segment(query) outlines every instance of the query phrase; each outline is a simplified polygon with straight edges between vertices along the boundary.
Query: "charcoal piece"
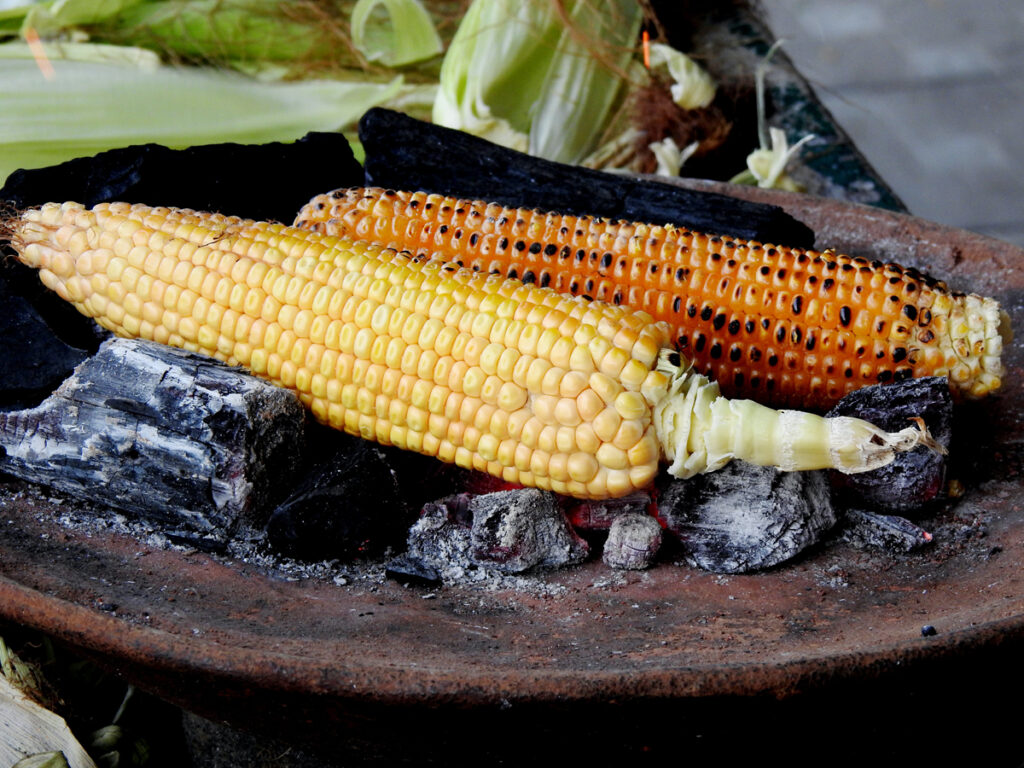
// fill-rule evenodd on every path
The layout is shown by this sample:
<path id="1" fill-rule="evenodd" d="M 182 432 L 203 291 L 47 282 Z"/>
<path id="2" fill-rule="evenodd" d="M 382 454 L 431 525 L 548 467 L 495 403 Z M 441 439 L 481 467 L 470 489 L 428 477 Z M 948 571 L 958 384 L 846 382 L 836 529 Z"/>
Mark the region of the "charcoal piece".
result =
<path id="1" fill-rule="evenodd" d="M 832 480 L 839 501 L 878 512 L 899 514 L 912 517 L 926 514 L 933 504 L 943 500 L 948 457 L 925 446 L 920 446 L 911 451 L 898 454 L 893 462 L 877 470 L 851 475 L 832 472 Z M 926 377 L 885 385 L 876 385 L 857 390 L 844 397 L 827 415 L 857 416 L 890 431 L 902 430 L 912 425 L 911 417 L 922 417 L 935 441 L 949 450 L 952 440 L 953 403 L 947 380 L 943 377 Z"/>
<path id="2" fill-rule="evenodd" d="M 790 472 L 733 461 L 720 470 L 685 480 L 670 479 L 661 481 L 658 502 L 658 517 L 669 532 L 680 541 L 684 558 L 690 565 L 718 573 L 742 573 L 768 568 L 790 559 L 820 540 L 825 532 L 835 524 L 837 517 L 831 502 L 827 472 Z"/>
<path id="3" fill-rule="evenodd" d="M 101 343 L 114 335 L 77 310 L 74 305 L 63 299 L 55 292 L 45 287 L 40 279 L 39 271 L 19 262 L 7 244 L 0 242 L 0 283 L 5 297 L 28 303 L 27 313 L 36 315 L 38 321 L 48 328 L 48 334 L 37 337 L 40 344 L 45 343 L 49 346 L 49 341 L 54 338 L 63 344 L 90 354 L 95 353 Z M 41 349 L 40 354 L 46 355 Z"/>
<path id="4" fill-rule="evenodd" d="M 814 232 L 776 206 L 753 203 L 715 193 L 690 190 L 645 179 L 607 173 L 536 158 L 459 131 L 419 121 L 408 116 L 381 108 L 372 108 L 360 120 L 359 133 L 365 152 L 366 184 L 397 189 L 419 190 L 498 203 L 510 206 L 556 210 L 563 213 L 672 224 L 705 232 L 807 248 L 813 247 Z"/>
<path id="5" fill-rule="evenodd" d="M 505 573 L 519 573 L 537 567 L 557 567 L 582 562 L 589 554 L 589 546 L 573 531 L 553 494 L 530 488 L 525 488 L 476 496 L 470 500 L 469 507 L 473 517 L 471 533 L 471 557 L 474 562 Z"/>
<path id="6" fill-rule="evenodd" d="M 11 174 L 0 193 L 0 199 L 19 207 L 72 200 L 90 207 L 100 202 L 121 201 L 207 210 L 254 219 L 292 222 L 299 209 L 315 195 L 340 186 L 359 186 L 364 174 L 343 134 L 312 132 L 295 142 L 248 145 L 231 143 L 204 145 L 176 151 L 154 143 L 104 151 L 92 157 L 79 158 L 46 168 L 18 170 Z"/>
<path id="7" fill-rule="evenodd" d="M 637 491 L 623 497 L 610 499 L 592 500 L 585 500 L 573 505 L 567 512 L 569 520 L 574 529 L 585 531 L 607 531 L 619 517 L 630 514 L 645 513 L 651 502 L 650 494 L 645 491 Z"/>
<path id="8" fill-rule="evenodd" d="M 359 557 L 379 555 L 389 547 L 402 544 L 415 513 L 407 502 L 399 482 L 398 472 L 392 466 L 392 455 L 380 446 L 332 431 L 333 440 L 318 446 L 317 454 L 323 457 L 301 479 L 291 493 L 270 515 L 266 528 L 268 544 L 274 549 L 291 557 L 304 560 L 336 559 L 346 561 Z M 427 458 L 408 454 L 412 458 Z"/>
<path id="9" fill-rule="evenodd" d="M 385 577 L 412 586 L 432 587 L 438 586 L 443 582 L 440 572 L 422 559 L 412 556 L 407 552 L 390 559 L 385 566 Z"/>
<path id="10" fill-rule="evenodd" d="M 482 579 L 489 572 L 504 574 L 520 573 L 538 567 L 555 567 L 581 562 L 588 554 L 589 546 L 572 531 L 553 494 L 533 489 L 518 489 L 478 495 L 457 494 L 426 505 L 419 520 L 410 528 L 406 556 L 419 568 L 438 571 L 445 582 Z"/>
<path id="11" fill-rule="evenodd" d="M 656 558 L 662 542 L 662 529 L 657 520 L 649 515 L 642 513 L 632 512 L 616 517 L 611 526 L 604 547 L 602 559 L 609 567 L 626 570 L 642 570 L 651 566 Z"/>
<path id="12" fill-rule="evenodd" d="M 145 341 L 115 339 L 107 342 L 37 408 L 0 413 L 0 471 L 119 509 L 159 524 L 171 535 L 180 530 L 226 540 L 241 527 L 257 524 L 291 476 L 301 452 L 305 413 L 294 394 L 202 356 Z"/>
<path id="13" fill-rule="evenodd" d="M 403 568 L 408 569 L 416 568 L 426 573 L 433 572 L 439 574 L 442 580 L 450 582 L 465 579 L 466 575 L 477 567 L 470 557 L 471 543 L 471 524 L 467 518 L 468 502 L 453 496 L 425 505 L 420 517 L 409 530 Z"/>
<path id="14" fill-rule="evenodd" d="M 0 275 L 0 303 L 3 307 L 0 317 L 0 336 L 4 341 L 4 353 L 0 357 L 0 410 L 22 409 L 36 406 L 72 373 L 73 369 L 87 357 L 86 351 L 71 346 L 57 336 L 29 302 L 12 291 L 4 278 Z"/>
<path id="15" fill-rule="evenodd" d="M 903 517 L 892 515 L 881 515 L 861 509 L 847 509 L 844 514 L 844 522 L 838 539 L 863 548 L 878 549 L 893 553 L 907 553 L 921 548 L 933 542 L 933 537 L 930 533 Z"/>

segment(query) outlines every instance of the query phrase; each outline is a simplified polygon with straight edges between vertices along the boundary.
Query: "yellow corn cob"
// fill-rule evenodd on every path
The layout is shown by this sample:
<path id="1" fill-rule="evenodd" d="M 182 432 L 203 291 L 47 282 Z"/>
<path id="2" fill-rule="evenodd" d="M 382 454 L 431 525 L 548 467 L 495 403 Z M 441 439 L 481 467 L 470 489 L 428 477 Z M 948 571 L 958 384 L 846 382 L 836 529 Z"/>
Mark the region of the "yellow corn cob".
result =
<path id="1" fill-rule="evenodd" d="M 619 496 L 650 484 L 664 458 L 681 477 L 719 467 L 733 457 L 794 469 L 833 467 L 850 472 L 873 468 L 929 438 L 913 427 L 891 435 L 855 418 L 828 419 L 719 397 L 717 386 L 690 372 L 669 343 L 667 327 L 650 316 L 374 246 L 289 227 L 181 210 L 112 203 L 89 210 L 70 202 L 29 210 L 6 227 L 22 262 L 38 268 L 43 283 L 118 335 L 144 338 L 210 355 L 294 390 L 320 421 L 363 437 L 413 450 L 514 481 L 584 498 Z"/>
<path id="2" fill-rule="evenodd" d="M 672 338 L 699 370 L 718 381 L 727 395 L 749 397 L 771 404 L 823 409 L 858 387 L 916 376 L 947 375 L 955 393 L 978 398 L 1000 388 L 1003 368 L 1000 357 L 1008 324 L 994 299 L 952 292 L 942 283 L 904 267 L 840 255 L 769 246 L 646 224 L 556 214 L 427 194 L 357 187 L 318 196 L 303 208 L 294 223 L 306 228 L 428 254 L 472 268 L 644 310 L 672 326 Z"/>

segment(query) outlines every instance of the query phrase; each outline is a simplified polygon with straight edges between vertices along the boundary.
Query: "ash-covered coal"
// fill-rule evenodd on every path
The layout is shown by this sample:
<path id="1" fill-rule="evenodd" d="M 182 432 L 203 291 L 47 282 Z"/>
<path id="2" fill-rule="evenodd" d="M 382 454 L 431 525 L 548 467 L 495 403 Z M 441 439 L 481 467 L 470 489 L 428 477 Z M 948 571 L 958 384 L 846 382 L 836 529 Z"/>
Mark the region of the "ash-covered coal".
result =
<path id="1" fill-rule="evenodd" d="M 389 571 L 400 577 L 405 575 L 429 581 L 432 572 L 445 583 L 485 580 L 489 573 L 516 574 L 543 568 L 554 568 L 582 562 L 589 555 L 589 546 L 573 531 L 553 494 L 529 488 L 478 495 L 457 494 L 426 505 L 421 516 L 409 531 L 407 552 L 389 564 Z"/>
<path id="2" fill-rule="evenodd" d="M 518 573 L 537 567 L 557 567 L 584 561 L 589 553 L 589 547 L 574 531 L 560 508 L 558 499 L 554 494 L 530 488 L 507 491 L 473 497 L 469 502 L 469 511 L 472 516 L 471 539 L 471 554 L 475 562 L 503 572 Z"/>
<path id="3" fill-rule="evenodd" d="M 875 471 L 851 475 L 832 472 L 832 482 L 837 491 L 837 500 L 852 507 L 866 508 L 876 512 L 920 516 L 945 497 L 947 457 L 925 446 L 920 446 L 912 451 L 898 454 L 892 463 Z M 952 442 L 953 404 L 948 383 L 944 377 L 930 377 L 862 388 L 847 395 L 829 412 L 829 416 L 853 416 L 864 419 L 886 430 L 895 431 L 912 426 L 911 418 L 922 418 L 934 440 L 948 450 Z"/>
<path id="4" fill-rule="evenodd" d="M 95 502 L 104 503 L 138 517 L 162 523 L 168 536 L 193 537 L 224 543 L 233 536 L 247 536 L 249 528 L 261 521 L 300 460 L 304 443 L 305 414 L 295 394 L 203 356 L 146 341 L 114 338 L 78 367 L 70 378 L 36 408 L 0 412 L 0 471 Z"/>
<path id="5" fill-rule="evenodd" d="M 903 517 L 892 515 L 883 515 L 860 509 L 847 509 L 844 514 L 843 522 L 838 536 L 839 540 L 864 548 L 874 549 L 892 553 L 904 553 L 913 551 L 933 543 L 933 536 L 929 532 Z"/>
<path id="6" fill-rule="evenodd" d="M 662 543 L 662 529 L 657 520 L 648 514 L 639 512 L 631 512 L 616 517 L 610 528 L 604 546 L 602 559 L 605 564 L 613 568 L 623 570 L 642 570 L 650 567 L 655 562 Z"/>
<path id="7" fill-rule="evenodd" d="M 665 527 L 680 543 L 684 559 L 692 566 L 718 573 L 742 573 L 768 568 L 791 558 L 818 542 L 836 522 L 837 516 L 832 504 L 827 474 L 823 472 L 789 472 L 733 461 L 720 470 L 685 480 L 669 479 L 659 485 L 658 516 Z"/>

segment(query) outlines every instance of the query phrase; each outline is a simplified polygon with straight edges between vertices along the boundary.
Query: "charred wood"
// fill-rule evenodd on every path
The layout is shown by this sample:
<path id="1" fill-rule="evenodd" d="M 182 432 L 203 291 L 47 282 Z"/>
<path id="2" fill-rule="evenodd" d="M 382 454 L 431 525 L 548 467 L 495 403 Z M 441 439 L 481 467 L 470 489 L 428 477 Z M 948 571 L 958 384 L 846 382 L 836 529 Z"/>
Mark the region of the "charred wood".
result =
<path id="1" fill-rule="evenodd" d="M 225 539 L 242 526 L 256 523 L 267 511 L 277 489 L 290 479 L 301 451 L 305 416 L 301 405 L 291 393 L 207 358 L 153 343 L 115 339 L 106 343 L 37 408 L 0 413 L 0 471 L 157 522 L 170 534 L 182 530 Z"/>
<path id="2" fill-rule="evenodd" d="M 837 491 L 837 500 L 855 507 L 866 508 L 876 512 L 906 515 L 922 514 L 936 502 L 944 500 L 948 457 L 924 446 L 919 446 L 915 450 L 897 455 L 891 464 L 871 472 L 853 475 L 832 474 L 832 482 Z M 934 439 L 948 450 L 951 446 L 953 430 L 953 404 L 947 380 L 941 376 L 902 381 L 887 385 L 877 385 L 854 391 L 842 399 L 827 415 L 857 416 L 890 431 L 903 429 L 911 424 L 910 419 L 918 417 L 923 419 Z"/>
<path id="3" fill-rule="evenodd" d="M 425 583 L 463 580 L 478 567 L 470 558 L 471 540 L 471 519 L 468 512 L 468 498 L 463 495 L 455 495 L 425 505 L 419 518 L 409 530 L 407 538 L 407 551 L 388 563 L 388 574 L 401 580 L 411 577 L 420 577 Z"/>
<path id="4" fill-rule="evenodd" d="M 776 206 L 752 203 L 715 193 L 690 190 L 645 179 L 623 176 L 549 161 L 509 149 L 463 132 L 427 123 L 384 108 L 369 109 L 360 122 L 359 135 L 366 152 L 365 169 L 367 184 L 398 189 L 420 190 L 522 207 L 663 224 L 670 223 L 700 231 L 799 247 L 813 247 L 814 236 L 810 229 Z"/>
<path id="5" fill-rule="evenodd" d="M 229 143 L 205 145 L 176 150 L 150 143 L 105 151 L 91 157 L 79 158 L 45 168 L 14 171 L 0 191 L 0 199 L 18 207 L 71 200 L 89 207 L 102 202 L 119 201 L 205 210 L 260 220 L 273 220 L 291 223 L 299 209 L 315 195 L 340 186 L 362 184 L 363 172 L 343 134 L 312 132 L 295 142 L 248 145 Z"/>
<path id="6" fill-rule="evenodd" d="M 17 409 L 36 406 L 62 382 L 87 355 L 86 351 L 73 347 L 57 336 L 28 301 L 11 290 L 6 280 L 0 275 L 0 303 L 5 308 L 0 314 L 0 336 L 4 341 L 4 353 L 0 358 L 0 409 Z"/>
<path id="7" fill-rule="evenodd" d="M 474 496 L 469 502 L 469 510 L 472 515 L 471 542 L 471 557 L 475 562 L 503 572 L 518 573 L 537 567 L 556 567 L 582 562 L 589 554 L 589 547 L 573 530 L 561 510 L 554 494 L 530 488 Z"/>
<path id="8" fill-rule="evenodd" d="M 389 570 L 398 578 L 435 573 L 445 582 L 477 580 L 486 572 L 516 574 L 540 568 L 555 568 L 581 562 L 589 555 L 589 546 L 573 531 L 553 494 L 528 488 L 479 495 L 457 494 L 426 505 L 420 518 L 409 531 L 407 553 L 389 563 Z"/>
<path id="9" fill-rule="evenodd" d="M 658 500 L 658 516 L 667 529 L 680 543 L 684 559 L 692 566 L 719 573 L 742 573 L 768 568 L 788 560 L 819 541 L 838 519 L 831 501 L 827 474 L 823 472 L 786 472 L 734 461 L 718 471 L 685 480 L 669 480 L 662 483 Z"/>
<path id="10" fill-rule="evenodd" d="M 430 479 L 443 477 L 439 463 L 429 457 L 378 445 L 350 436 L 324 430 L 309 451 L 320 459 L 312 465 L 286 499 L 271 513 L 267 526 L 267 542 L 274 549 L 291 557 L 304 560 L 338 559 L 343 560 L 381 555 L 388 547 L 401 546 L 425 499 L 430 498 L 439 486 Z"/>
<path id="11" fill-rule="evenodd" d="M 931 543 L 934 537 L 928 532 L 905 518 L 893 515 L 882 515 L 859 509 L 848 509 L 844 514 L 844 520 L 838 538 L 859 547 L 882 550 L 891 553 L 907 553 L 921 548 Z"/>

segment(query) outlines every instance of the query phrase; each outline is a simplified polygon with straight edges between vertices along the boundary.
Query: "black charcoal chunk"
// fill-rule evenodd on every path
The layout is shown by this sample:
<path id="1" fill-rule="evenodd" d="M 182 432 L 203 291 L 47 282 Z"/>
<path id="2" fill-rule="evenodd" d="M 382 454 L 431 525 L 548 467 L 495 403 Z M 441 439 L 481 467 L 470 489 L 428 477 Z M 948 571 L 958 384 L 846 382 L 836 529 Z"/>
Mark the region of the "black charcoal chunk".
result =
<path id="1" fill-rule="evenodd" d="M 836 515 L 831 502 L 827 474 L 823 472 L 789 472 L 733 461 L 720 470 L 685 480 L 670 479 L 662 482 L 658 499 L 658 516 L 669 532 L 680 541 L 684 559 L 692 566 L 718 573 L 742 573 L 768 568 L 788 560 L 819 541 L 836 522 Z"/>
<path id="2" fill-rule="evenodd" d="M 651 502 L 650 494 L 645 491 L 636 491 L 626 496 L 617 498 L 593 500 L 584 500 L 572 506 L 568 512 L 569 521 L 576 530 L 587 531 L 607 531 L 620 516 L 634 514 L 644 514 Z"/>
<path id="3" fill-rule="evenodd" d="M 344 561 L 381 554 L 389 547 L 401 545 L 415 514 L 404 494 L 390 453 L 380 446 L 357 438 L 333 432 L 331 441 L 319 441 L 316 450 L 323 458 L 309 469 L 288 497 L 271 513 L 266 528 L 268 544 L 274 549 L 291 557 L 304 560 L 338 559 Z M 425 458 L 409 454 L 412 459 Z"/>
<path id="4" fill-rule="evenodd" d="M 557 567 L 582 562 L 589 554 L 589 546 L 573 531 L 553 494 L 530 488 L 525 488 L 476 496 L 468 503 L 473 520 L 471 532 L 471 556 L 474 562 L 507 573 L 518 573 L 537 567 Z"/>
<path id="5" fill-rule="evenodd" d="M 388 560 L 385 566 L 385 577 L 411 586 L 432 587 L 439 586 L 442 582 L 441 575 L 437 569 L 431 566 L 423 560 L 407 553 L 403 553 Z"/>
<path id="6" fill-rule="evenodd" d="M 106 151 L 91 157 L 79 158 L 46 168 L 18 170 L 11 174 L 0 193 L 0 198 L 18 207 L 37 206 L 46 202 L 72 200 L 90 207 L 100 202 L 117 201 L 197 209 L 262 220 L 273 220 L 291 224 L 301 206 L 314 196 L 333 188 L 362 185 L 363 172 L 343 134 L 311 132 L 295 142 L 248 145 L 231 143 L 204 145 L 176 151 L 156 144 L 138 145 Z"/>
<path id="7" fill-rule="evenodd" d="M 98 353 L 81 364 L 61 386 L 37 408 L 0 413 L 0 471 L 128 512 L 139 518 L 155 522 L 168 531 L 194 532 L 225 541 L 242 527 L 259 524 L 293 474 L 302 451 L 305 411 L 293 393 L 202 356 L 145 341 L 114 339 L 102 345 Z"/>
<path id="8" fill-rule="evenodd" d="M 662 542 L 662 529 L 657 520 L 649 515 L 642 513 L 632 512 L 616 517 L 610 528 L 603 550 L 603 562 L 610 567 L 625 570 L 642 570 L 648 568 L 654 563 Z"/>
<path id="9" fill-rule="evenodd" d="M 502 147 L 470 134 L 421 121 L 388 109 L 372 108 L 360 120 L 359 133 L 365 152 L 366 183 L 374 186 L 425 191 L 499 203 L 509 206 L 556 210 L 562 213 L 672 224 L 705 232 L 808 248 L 814 245 L 813 231 L 776 206 L 748 202 L 720 194 L 685 189 L 681 187 L 553 162 Z"/>
<path id="10" fill-rule="evenodd" d="M 0 409 L 8 410 L 29 408 L 37 405 L 71 374 L 74 368 L 87 357 L 87 351 L 73 347 L 57 336 L 28 301 L 11 290 L 6 280 L 0 274 L 0 336 L 4 341 L 4 351 L 0 358 Z"/>
<path id="11" fill-rule="evenodd" d="M 893 513 L 913 517 L 927 512 L 931 503 L 941 501 L 944 497 L 948 457 L 924 446 L 920 446 L 912 451 L 899 454 L 891 464 L 874 471 L 850 475 L 832 472 L 832 482 L 837 491 L 837 499 L 842 503 L 883 513 Z M 922 418 L 935 441 L 949 450 L 952 440 L 953 404 L 947 380 L 943 377 L 927 377 L 859 389 L 846 396 L 829 412 L 828 416 L 843 415 L 861 418 L 889 431 L 898 431 L 913 425 L 912 417 Z"/>
<path id="12" fill-rule="evenodd" d="M 863 548 L 877 549 L 892 553 L 905 553 L 919 549 L 931 543 L 933 538 L 930 533 L 903 517 L 892 515 L 881 515 L 859 509 L 848 509 L 844 514 L 844 523 L 838 539 Z"/>

